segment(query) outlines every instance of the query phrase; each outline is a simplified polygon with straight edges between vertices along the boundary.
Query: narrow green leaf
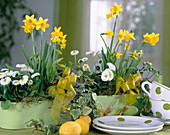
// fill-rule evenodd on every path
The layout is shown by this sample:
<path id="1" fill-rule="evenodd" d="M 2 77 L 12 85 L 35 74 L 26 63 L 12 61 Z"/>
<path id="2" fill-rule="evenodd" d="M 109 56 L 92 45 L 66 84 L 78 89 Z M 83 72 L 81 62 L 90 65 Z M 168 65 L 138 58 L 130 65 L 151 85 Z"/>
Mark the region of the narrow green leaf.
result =
<path id="1" fill-rule="evenodd" d="M 29 58 L 26 52 L 24 45 L 22 43 L 22 49 L 25 57 L 30 67 L 33 68 L 33 67 Z"/>

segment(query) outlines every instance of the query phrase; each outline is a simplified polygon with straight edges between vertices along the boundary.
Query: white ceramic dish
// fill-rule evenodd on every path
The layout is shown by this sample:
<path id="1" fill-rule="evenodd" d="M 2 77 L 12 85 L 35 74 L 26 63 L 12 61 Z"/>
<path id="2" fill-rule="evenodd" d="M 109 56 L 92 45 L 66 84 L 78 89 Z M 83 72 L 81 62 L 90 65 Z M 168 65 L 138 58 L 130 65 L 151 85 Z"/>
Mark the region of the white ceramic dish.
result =
<path id="1" fill-rule="evenodd" d="M 145 130 L 139 131 L 141 130 L 135 131 L 129 131 L 131 130 L 126 131 L 120 130 L 106 129 L 99 127 L 94 124 L 92 126 L 96 129 L 104 132 L 109 134 L 116 135 L 138 135 L 143 134 L 141 135 L 151 133 L 161 130 L 163 127 L 157 128 L 158 129 L 149 130 Z"/>
<path id="2" fill-rule="evenodd" d="M 137 131 L 141 130 L 139 131 L 148 130 L 152 130 L 156 129 L 161 128 L 163 127 L 164 123 L 154 118 L 147 117 L 131 116 L 103 116 L 105 117 L 100 117 L 93 120 L 93 123 L 99 127 L 107 129 L 120 130 Z"/>

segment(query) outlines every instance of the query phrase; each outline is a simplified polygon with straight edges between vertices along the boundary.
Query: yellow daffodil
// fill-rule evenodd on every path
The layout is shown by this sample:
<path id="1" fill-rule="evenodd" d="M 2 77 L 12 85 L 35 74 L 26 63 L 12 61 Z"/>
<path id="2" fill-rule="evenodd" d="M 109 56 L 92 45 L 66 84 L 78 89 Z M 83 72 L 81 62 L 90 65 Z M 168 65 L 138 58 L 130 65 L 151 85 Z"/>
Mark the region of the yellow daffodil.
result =
<path id="1" fill-rule="evenodd" d="M 39 17 L 39 19 L 36 23 L 36 30 L 38 30 L 42 29 L 43 33 L 44 32 L 47 30 L 45 29 L 49 27 L 49 24 L 47 24 L 48 19 L 44 19 L 44 21 L 42 17 Z"/>
<path id="2" fill-rule="evenodd" d="M 63 49 L 65 49 L 66 45 L 67 44 L 61 44 L 60 47 L 61 51 Z"/>
<path id="3" fill-rule="evenodd" d="M 111 16 L 112 18 L 113 13 L 108 14 L 106 16 L 108 20 Z"/>
<path id="4" fill-rule="evenodd" d="M 37 21 L 35 17 L 34 19 L 34 15 L 30 16 L 26 15 L 25 18 L 27 19 L 23 20 L 24 23 L 28 23 L 27 24 L 32 26 L 34 30 L 35 24 L 36 20 Z"/>
<path id="5" fill-rule="evenodd" d="M 144 40 L 145 43 L 150 43 L 151 37 L 147 32 L 144 36 L 143 34 Z"/>
<path id="6" fill-rule="evenodd" d="M 105 29 L 107 29 L 106 33 L 108 37 L 108 38 L 112 39 L 113 38 L 109 36 L 112 36 L 115 34 L 113 32 L 109 32 L 111 31 L 107 28 Z"/>
<path id="7" fill-rule="evenodd" d="M 62 38 L 61 42 L 64 44 L 65 44 L 67 40 L 65 39 L 67 35 L 65 35 L 60 38 Z"/>
<path id="8" fill-rule="evenodd" d="M 133 58 L 134 56 L 135 60 L 138 60 L 137 56 L 140 55 L 135 51 L 137 50 L 134 50 L 133 54 Z"/>
<path id="9" fill-rule="evenodd" d="M 56 42 L 60 42 L 62 40 L 59 38 L 63 37 L 63 32 L 59 31 L 61 30 L 61 27 L 57 28 L 58 27 L 55 27 L 53 32 L 50 34 L 52 35 L 51 40 L 53 43 Z"/>
<path id="10" fill-rule="evenodd" d="M 128 43 L 125 43 L 125 48 L 124 49 L 125 51 L 127 47 L 127 50 L 131 49 L 129 48 L 131 47 L 126 44 Z"/>
<path id="11" fill-rule="evenodd" d="M 145 44 L 146 43 L 150 43 L 153 47 L 159 40 L 159 33 L 157 34 L 153 33 L 149 35 L 147 32 L 144 36 L 143 34 Z"/>
<path id="12" fill-rule="evenodd" d="M 107 19 L 111 18 L 109 17 L 113 17 L 115 19 L 117 18 L 113 15 L 116 14 L 118 17 L 121 11 L 122 13 L 122 9 L 121 6 L 123 5 L 118 5 L 116 2 L 113 7 L 110 8 L 110 13 L 106 15 Z"/>
<path id="13" fill-rule="evenodd" d="M 125 36 L 124 40 L 127 42 L 128 42 L 131 37 L 133 40 L 137 40 L 134 38 L 134 33 L 129 33 L 128 31 L 124 30 Z"/>
<path id="14" fill-rule="evenodd" d="M 115 12 L 118 16 L 121 11 L 122 13 L 122 7 L 121 9 L 122 4 L 120 5 L 119 6 L 116 2 L 113 7 L 110 8 L 111 13 L 115 14 Z"/>
<path id="15" fill-rule="evenodd" d="M 120 51 L 116 53 L 116 58 L 120 58 L 121 54 L 122 55 L 121 51 Z"/>
<path id="16" fill-rule="evenodd" d="M 125 33 L 124 33 L 122 29 L 118 32 L 120 33 L 117 33 L 117 41 L 118 39 L 120 43 L 123 39 L 124 40 Z"/>
<path id="17" fill-rule="evenodd" d="M 35 28 L 33 26 L 26 23 L 24 23 L 25 25 L 21 27 L 24 28 L 24 32 L 27 33 L 31 33 L 33 31 L 31 30 Z"/>
<path id="18" fill-rule="evenodd" d="M 151 37 L 150 43 L 153 47 L 159 40 L 159 33 L 157 34 L 154 33 L 150 34 Z"/>

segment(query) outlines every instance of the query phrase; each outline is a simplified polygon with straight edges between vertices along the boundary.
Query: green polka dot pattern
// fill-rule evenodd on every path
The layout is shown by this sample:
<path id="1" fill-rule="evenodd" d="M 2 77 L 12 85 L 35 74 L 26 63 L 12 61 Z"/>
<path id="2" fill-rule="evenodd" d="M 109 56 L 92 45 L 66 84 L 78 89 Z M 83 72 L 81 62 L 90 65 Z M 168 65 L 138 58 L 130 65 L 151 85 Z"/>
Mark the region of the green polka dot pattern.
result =
<path id="1" fill-rule="evenodd" d="M 163 105 L 163 108 L 166 110 L 170 110 L 170 104 L 167 103 Z"/>
<path id="2" fill-rule="evenodd" d="M 156 114 L 160 119 L 162 116 L 163 115 L 159 112 L 156 112 Z"/>
<path id="3" fill-rule="evenodd" d="M 119 121 L 125 121 L 125 119 L 120 117 L 121 118 L 116 119 Z"/>
<path id="4" fill-rule="evenodd" d="M 156 89 L 156 94 L 161 94 L 161 89 L 162 88 L 158 87 Z"/>
<path id="5" fill-rule="evenodd" d="M 152 120 L 146 120 L 144 123 L 148 124 L 152 122 Z"/>

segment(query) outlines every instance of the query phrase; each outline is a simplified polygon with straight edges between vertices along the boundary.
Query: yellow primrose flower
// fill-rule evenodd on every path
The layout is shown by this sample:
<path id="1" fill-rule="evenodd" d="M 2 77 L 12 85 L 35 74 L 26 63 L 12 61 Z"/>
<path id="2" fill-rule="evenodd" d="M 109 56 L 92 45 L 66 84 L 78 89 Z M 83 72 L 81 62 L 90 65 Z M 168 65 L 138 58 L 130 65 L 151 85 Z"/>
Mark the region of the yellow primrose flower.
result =
<path id="1" fill-rule="evenodd" d="M 61 44 L 60 47 L 61 51 L 63 49 L 65 49 L 66 45 L 67 44 Z"/>
<path id="2" fill-rule="evenodd" d="M 49 25 L 50 24 L 47 24 L 48 19 L 44 19 L 44 21 L 42 17 L 39 17 L 39 19 L 36 23 L 36 30 L 38 30 L 42 29 L 42 30 L 44 33 L 47 27 L 48 29 Z"/>
<path id="3" fill-rule="evenodd" d="M 35 17 L 34 19 L 34 15 L 30 16 L 26 15 L 25 18 L 27 19 L 23 20 L 23 22 L 29 24 L 27 25 L 32 25 L 33 29 L 35 26 L 35 22 L 37 21 Z"/>
<path id="4" fill-rule="evenodd" d="M 26 23 L 23 23 L 26 25 L 21 27 L 24 28 L 24 32 L 27 33 L 31 33 L 33 31 L 31 30 L 35 28 L 33 26 Z"/>
<path id="5" fill-rule="evenodd" d="M 144 40 L 145 43 L 150 43 L 151 37 L 147 32 L 144 36 L 143 34 Z"/>
<path id="6" fill-rule="evenodd" d="M 153 47 L 159 40 L 159 32 L 158 34 L 152 33 L 151 35 L 150 33 L 151 41 L 150 39 L 150 43 Z"/>
<path id="7" fill-rule="evenodd" d="M 113 32 L 109 32 L 111 31 L 107 28 L 105 29 L 107 29 L 106 33 L 108 37 L 108 38 L 112 39 L 113 38 L 109 36 L 112 36 L 115 34 Z"/>
<path id="8" fill-rule="evenodd" d="M 127 42 L 128 42 L 131 37 L 133 40 L 137 40 L 134 38 L 134 33 L 130 33 L 126 30 L 124 30 L 125 36 L 124 40 Z"/>
<path id="9" fill-rule="evenodd" d="M 118 16 L 121 11 L 122 13 L 122 7 L 121 9 L 122 4 L 120 5 L 119 6 L 116 2 L 113 7 L 110 8 L 111 13 L 115 14 L 115 12 Z"/>
<path id="10" fill-rule="evenodd" d="M 116 53 L 116 58 L 120 58 L 121 54 L 122 55 L 121 51 L 120 51 Z"/>
<path id="11" fill-rule="evenodd" d="M 122 29 L 118 32 L 120 33 L 117 33 L 117 41 L 118 39 L 120 43 L 123 39 L 124 40 L 125 33 L 124 33 Z"/>
<path id="12" fill-rule="evenodd" d="M 126 50 L 126 47 L 128 51 L 130 48 L 130 46 L 127 47 L 127 43 L 125 43 L 125 47 L 124 50 Z"/>
<path id="13" fill-rule="evenodd" d="M 134 50 L 133 54 L 133 58 L 134 56 L 135 60 L 139 60 L 138 59 L 136 56 L 140 55 L 135 51 L 137 50 Z"/>

